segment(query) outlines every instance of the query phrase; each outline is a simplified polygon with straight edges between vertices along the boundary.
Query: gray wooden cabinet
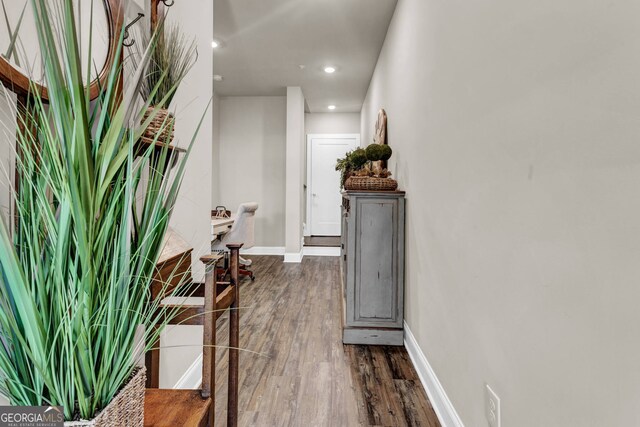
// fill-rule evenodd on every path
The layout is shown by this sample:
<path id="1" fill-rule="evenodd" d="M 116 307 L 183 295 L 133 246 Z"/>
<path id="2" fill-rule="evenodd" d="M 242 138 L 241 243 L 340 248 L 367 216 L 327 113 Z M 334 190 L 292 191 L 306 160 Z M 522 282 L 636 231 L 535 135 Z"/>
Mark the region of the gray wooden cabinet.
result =
<path id="1" fill-rule="evenodd" d="M 401 191 L 367 192 L 345 191 L 343 195 L 342 212 L 342 231 L 343 315 L 343 343 L 348 344 L 403 345 L 404 269 L 405 197 Z"/>

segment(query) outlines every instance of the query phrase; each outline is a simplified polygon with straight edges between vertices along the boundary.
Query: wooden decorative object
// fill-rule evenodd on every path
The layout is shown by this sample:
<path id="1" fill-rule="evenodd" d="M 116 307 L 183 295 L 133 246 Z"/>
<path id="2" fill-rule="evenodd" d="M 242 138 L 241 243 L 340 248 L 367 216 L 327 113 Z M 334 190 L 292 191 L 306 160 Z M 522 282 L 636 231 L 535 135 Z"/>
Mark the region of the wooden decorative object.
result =
<path id="1" fill-rule="evenodd" d="M 48 103 L 48 93 L 46 87 L 39 83 L 34 81 L 21 69 L 17 67 L 0 54 L 0 82 L 9 90 L 15 93 L 17 97 L 17 124 L 23 131 L 25 127 L 34 128 L 34 117 L 26 113 L 30 100 L 36 97 L 41 98 L 43 102 Z M 124 20 L 124 0 L 102 0 L 107 19 L 109 44 L 105 61 L 102 69 L 95 80 L 90 83 L 89 90 L 90 101 L 98 97 L 108 77 L 109 72 L 115 62 L 122 60 L 121 55 L 117 55 L 119 42 Z M 16 173 L 13 191 L 17 194 L 20 190 L 18 173 L 16 169 Z M 122 97 L 122 75 L 120 81 L 120 89 L 117 96 Z M 14 214 L 14 221 L 18 220 L 17 210 Z M 18 147 L 17 158 L 22 157 Z"/>
<path id="2" fill-rule="evenodd" d="M 376 120 L 375 130 L 374 143 L 383 145 L 387 144 L 387 117 L 386 113 L 384 109 L 380 109 L 378 113 L 377 122 Z"/>
<path id="3" fill-rule="evenodd" d="M 109 35 L 108 36 L 109 43 L 107 51 L 107 56 L 104 65 L 97 78 L 90 83 L 90 100 L 96 99 L 100 92 L 100 88 L 104 86 L 110 70 L 117 59 L 118 43 L 123 24 L 124 16 L 123 0 L 102 0 L 107 19 Z M 39 96 L 44 102 L 48 102 L 48 95 L 46 87 L 37 82 L 32 81 L 25 72 L 0 55 L 0 81 L 10 90 L 18 95 L 18 97 Z"/>
<path id="4" fill-rule="evenodd" d="M 374 143 L 382 145 L 387 145 L 387 117 L 385 109 L 379 109 L 378 115 L 375 127 Z M 381 171 L 387 167 L 387 161 L 382 160 L 380 161 L 374 162 L 373 169 L 377 171 Z"/>

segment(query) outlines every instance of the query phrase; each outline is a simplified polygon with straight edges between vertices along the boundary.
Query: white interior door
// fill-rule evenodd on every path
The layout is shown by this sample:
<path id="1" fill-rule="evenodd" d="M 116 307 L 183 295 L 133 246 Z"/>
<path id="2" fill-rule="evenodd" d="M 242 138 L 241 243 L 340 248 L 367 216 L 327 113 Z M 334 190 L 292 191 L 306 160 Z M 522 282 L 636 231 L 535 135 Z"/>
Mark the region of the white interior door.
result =
<path id="1" fill-rule="evenodd" d="M 308 139 L 308 154 L 309 158 L 308 163 L 309 170 L 308 177 L 308 218 L 310 226 L 310 234 L 314 236 L 339 236 L 341 232 L 341 216 L 340 173 L 335 170 L 336 160 L 355 148 L 359 145 L 359 135 L 310 135 Z"/>

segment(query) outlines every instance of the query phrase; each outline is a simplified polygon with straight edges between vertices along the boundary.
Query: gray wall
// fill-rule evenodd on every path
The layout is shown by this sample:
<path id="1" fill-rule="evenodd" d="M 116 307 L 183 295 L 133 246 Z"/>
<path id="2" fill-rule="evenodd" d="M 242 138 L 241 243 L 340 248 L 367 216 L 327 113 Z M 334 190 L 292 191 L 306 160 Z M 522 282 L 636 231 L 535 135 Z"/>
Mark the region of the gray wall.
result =
<path id="1" fill-rule="evenodd" d="M 259 207 L 255 219 L 255 236 L 256 246 L 285 246 L 285 155 L 286 133 L 286 97 L 221 97 L 219 102 L 220 106 L 220 137 L 218 178 L 220 199 L 213 204 L 221 204 L 234 211 L 241 202 L 258 201 Z"/>
<path id="2" fill-rule="evenodd" d="M 362 141 L 371 141 L 377 110 L 382 107 L 388 111 L 389 144 L 395 149 L 390 165 L 407 195 L 407 246 L 406 315 L 409 326 L 467 427 L 485 426 L 483 384 L 488 382 L 502 399 L 503 425 L 522 427 L 640 426 L 640 309 L 640 190 L 640 2 L 567 0 L 458 2 L 429 0 L 400 0 L 374 74 L 362 112 Z"/>
<path id="3" fill-rule="evenodd" d="M 360 134 L 360 113 L 305 113 L 305 134 Z"/>

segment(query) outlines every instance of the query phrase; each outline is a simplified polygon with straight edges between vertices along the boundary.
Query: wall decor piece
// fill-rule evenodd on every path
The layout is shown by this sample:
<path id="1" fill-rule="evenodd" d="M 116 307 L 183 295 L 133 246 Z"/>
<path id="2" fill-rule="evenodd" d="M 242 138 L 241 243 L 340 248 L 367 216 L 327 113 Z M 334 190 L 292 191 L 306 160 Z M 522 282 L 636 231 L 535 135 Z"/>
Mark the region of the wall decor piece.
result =
<path id="1" fill-rule="evenodd" d="M 43 3 L 26 0 L 13 0 L 9 2 L 2 2 L 3 19 L 0 19 L 0 83 L 8 90 L 16 94 L 16 107 L 17 123 L 22 128 L 33 128 L 34 119 L 27 107 L 30 99 L 39 98 L 44 103 L 50 102 L 45 80 L 45 65 L 37 34 L 37 14 Z M 96 7 L 82 7 L 84 0 L 69 0 L 75 10 L 77 23 L 76 32 L 78 39 L 93 41 L 79 47 L 79 55 L 84 58 L 90 55 L 93 59 L 94 67 L 90 72 L 90 79 L 86 74 L 87 70 L 83 63 L 83 82 L 90 81 L 88 88 L 88 98 L 93 101 L 100 93 L 100 89 L 107 85 L 107 79 L 114 64 L 120 59 L 118 53 L 118 42 L 122 29 L 124 17 L 123 0 L 102 0 L 96 3 Z M 16 175 L 10 192 L 19 193 L 20 181 Z M 51 34 L 59 38 L 63 37 L 64 29 L 54 28 Z M 11 216 L 16 218 L 18 214 L 12 205 Z M 18 158 L 22 157 L 19 148 L 16 153 Z M 94 32 L 94 37 L 90 37 L 90 32 Z M 103 37 L 95 37 L 100 33 Z"/>
<path id="2" fill-rule="evenodd" d="M 44 78 L 45 73 L 43 60 L 37 37 L 25 35 L 37 34 L 36 12 L 33 5 L 38 4 L 27 0 L 17 1 L 5 2 L 4 17 L 0 21 L 0 80 L 8 89 L 17 94 L 19 100 L 35 92 L 43 101 L 48 102 L 48 95 Z M 92 71 L 90 87 L 90 100 L 96 98 L 100 92 L 100 87 L 104 87 L 110 70 L 117 59 L 118 43 L 124 20 L 123 0 L 103 0 L 96 3 L 96 7 L 82 6 L 86 3 L 82 0 L 73 0 L 74 9 L 78 22 L 77 30 L 79 39 L 89 40 L 90 24 L 92 24 L 94 33 L 90 47 L 87 42 L 82 46 L 80 54 L 84 57 L 91 51 L 95 66 Z M 60 37 L 62 29 L 53 29 Z M 83 62 L 83 73 L 87 67 Z M 102 3 L 102 7 L 98 7 L 97 3 Z M 97 38 L 96 34 L 105 35 Z"/>
<path id="3" fill-rule="evenodd" d="M 388 145 L 387 136 L 387 115 L 385 109 L 379 109 L 377 120 L 375 125 L 374 144 L 384 145 Z M 383 170 L 387 168 L 387 160 L 382 160 L 380 161 L 376 161 L 372 167 L 377 171 Z"/>
<path id="4" fill-rule="evenodd" d="M 174 138 L 175 116 L 169 111 L 169 107 L 181 82 L 195 62 L 197 55 L 195 40 L 189 39 L 177 24 L 166 24 L 164 18 L 161 18 L 156 27 L 160 31 L 143 32 L 141 36 L 141 46 L 133 45 L 131 58 L 136 67 L 148 47 L 152 46 L 151 56 L 145 71 L 144 77 L 139 92 L 143 99 L 149 106 L 141 121 L 145 124 L 146 130 L 142 137 L 142 141 L 148 144 L 165 143 L 170 144 Z"/>
<path id="5" fill-rule="evenodd" d="M 376 120 L 375 128 L 374 143 L 379 144 L 383 144 L 381 145 L 387 144 L 387 117 L 385 109 L 380 109 L 378 113 L 377 122 Z"/>

